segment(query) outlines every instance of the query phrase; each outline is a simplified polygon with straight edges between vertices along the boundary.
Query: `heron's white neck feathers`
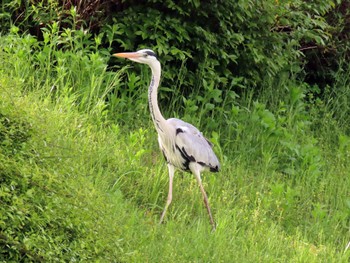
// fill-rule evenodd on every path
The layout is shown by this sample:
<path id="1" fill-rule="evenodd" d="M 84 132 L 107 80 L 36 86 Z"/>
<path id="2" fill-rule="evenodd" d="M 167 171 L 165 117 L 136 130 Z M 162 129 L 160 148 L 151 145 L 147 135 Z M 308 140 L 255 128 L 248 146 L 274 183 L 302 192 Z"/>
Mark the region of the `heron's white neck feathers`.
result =
<path id="1" fill-rule="evenodd" d="M 150 66 L 150 67 L 152 71 L 152 77 L 148 93 L 149 106 L 153 122 L 159 134 L 159 131 L 164 132 L 165 124 L 165 120 L 160 111 L 158 104 L 157 93 L 159 85 L 161 73 L 161 66 L 159 62 L 160 61 L 154 61 L 148 65 Z"/>

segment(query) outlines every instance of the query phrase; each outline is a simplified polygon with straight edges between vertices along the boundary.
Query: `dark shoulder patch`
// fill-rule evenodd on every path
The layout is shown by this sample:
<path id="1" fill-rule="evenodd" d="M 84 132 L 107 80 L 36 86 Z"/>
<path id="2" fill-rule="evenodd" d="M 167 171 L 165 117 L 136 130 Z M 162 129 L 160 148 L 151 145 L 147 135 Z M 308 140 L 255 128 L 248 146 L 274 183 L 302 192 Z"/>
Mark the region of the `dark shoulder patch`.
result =
<path id="1" fill-rule="evenodd" d="M 176 135 L 180 134 L 178 133 L 183 133 L 184 132 L 181 128 L 177 128 L 176 131 Z"/>
<path id="2" fill-rule="evenodd" d="M 184 147 L 182 147 L 182 151 L 187 159 L 191 162 L 196 162 L 195 158 L 191 155 L 189 155 L 186 151 Z"/>
<path id="3" fill-rule="evenodd" d="M 183 146 L 182 149 L 177 145 L 175 144 L 176 149 L 178 150 L 180 154 L 182 159 L 183 159 L 182 166 L 183 167 L 177 167 L 185 171 L 189 171 L 189 166 L 190 162 L 195 162 L 195 160 L 193 156 L 189 156 L 185 150 Z"/>

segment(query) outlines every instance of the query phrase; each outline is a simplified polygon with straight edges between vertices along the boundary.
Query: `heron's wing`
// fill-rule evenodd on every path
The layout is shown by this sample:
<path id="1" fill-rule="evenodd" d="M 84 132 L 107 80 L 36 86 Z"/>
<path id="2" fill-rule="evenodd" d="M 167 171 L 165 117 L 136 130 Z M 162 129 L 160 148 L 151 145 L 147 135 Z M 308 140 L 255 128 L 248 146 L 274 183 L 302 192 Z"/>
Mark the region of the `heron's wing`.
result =
<path id="1" fill-rule="evenodd" d="M 186 161 L 191 162 L 195 162 L 210 169 L 211 171 L 216 172 L 219 170 L 220 166 L 219 162 L 212 148 L 212 143 L 207 140 L 203 135 L 197 128 L 190 124 L 178 119 L 173 118 L 166 121 L 175 128 L 175 146 L 180 152 L 182 156 Z"/>

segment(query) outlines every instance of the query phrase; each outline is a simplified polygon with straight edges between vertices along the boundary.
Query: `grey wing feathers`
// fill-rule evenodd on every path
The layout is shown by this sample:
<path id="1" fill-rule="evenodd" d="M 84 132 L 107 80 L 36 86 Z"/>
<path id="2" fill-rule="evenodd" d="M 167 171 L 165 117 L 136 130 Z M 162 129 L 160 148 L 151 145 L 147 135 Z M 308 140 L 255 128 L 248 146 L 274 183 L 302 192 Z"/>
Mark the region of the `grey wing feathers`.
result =
<path id="1" fill-rule="evenodd" d="M 220 165 L 218 160 L 212 148 L 212 143 L 207 140 L 197 128 L 190 124 L 175 118 L 171 118 L 173 119 L 168 119 L 168 123 L 174 127 L 176 132 L 175 141 L 176 146 L 188 160 L 192 162 L 196 162 L 203 166 L 210 169 L 210 171 L 215 172 L 219 171 Z"/>

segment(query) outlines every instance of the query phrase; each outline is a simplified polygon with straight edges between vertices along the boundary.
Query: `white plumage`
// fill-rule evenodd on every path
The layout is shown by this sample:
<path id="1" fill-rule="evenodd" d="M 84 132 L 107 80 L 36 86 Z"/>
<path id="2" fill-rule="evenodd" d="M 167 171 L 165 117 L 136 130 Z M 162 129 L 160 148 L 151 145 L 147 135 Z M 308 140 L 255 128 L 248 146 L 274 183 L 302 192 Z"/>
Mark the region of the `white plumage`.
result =
<path id="1" fill-rule="evenodd" d="M 168 162 L 172 164 L 176 167 L 184 171 L 189 171 L 189 163 L 195 162 L 201 165 L 203 169 L 200 171 L 209 170 L 215 172 L 219 170 L 219 162 L 217 158 L 212 149 L 212 145 L 203 135 L 196 127 L 179 119 L 171 118 L 166 121 L 168 125 L 172 130 L 171 132 L 175 134 L 175 140 L 168 145 L 165 140 L 163 143 L 161 135 L 159 139 L 160 146 L 164 153 L 166 157 Z"/>
<path id="2" fill-rule="evenodd" d="M 196 127 L 179 119 L 173 118 L 165 120 L 159 109 L 157 99 L 157 92 L 159 84 L 161 72 L 161 66 L 155 53 L 149 49 L 144 49 L 136 52 L 120 53 L 113 54 L 113 56 L 128 58 L 133 61 L 149 65 L 152 71 L 152 77 L 148 92 L 148 97 L 151 116 L 158 134 L 158 140 L 160 147 L 167 162 L 169 174 L 169 190 L 166 204 L 160 219 L 161 224 L 168 208 L 172 200 L 172 193 L 174 173 L 176 169 L 192 172 L 195 176 L 200 187 L 213 229 L 215 229 L 215 224 L 211 212 L 207 196 L 202 184 L 200 173 L 204 171 L 218 172 L 220 168 L 219 162 L 212 148 L 212 145 Z"/>

